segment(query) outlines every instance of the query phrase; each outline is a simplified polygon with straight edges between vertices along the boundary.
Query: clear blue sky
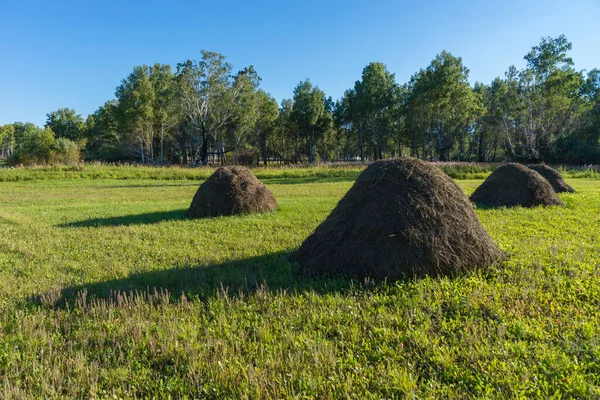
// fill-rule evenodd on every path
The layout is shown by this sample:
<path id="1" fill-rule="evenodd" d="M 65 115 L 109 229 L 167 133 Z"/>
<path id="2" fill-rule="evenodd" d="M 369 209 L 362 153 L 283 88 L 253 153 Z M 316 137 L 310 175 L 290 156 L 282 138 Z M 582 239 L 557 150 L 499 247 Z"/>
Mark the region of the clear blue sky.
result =
<path id="1" fill-rule="evenodd" d="M 308 78 L 336 100 L 359 78 L 363 67 L 372 61 L 384 62 L 400 83 L 406 82 L 413 73 L 424 67 L 443 49 L 461 57 L 471 72 L 471 81 L 488 82 L 504 73 L 512 63 L 519 68 L 524 66 L 523 56 L 544 36 L 557 36 L 563 32 L 573 44 L 571 55 L 578 69 L 600 68 L 600 0 L 408 1 L 330 1 L 324 0 L 284 1 L 130 1 L 58 1 L 0 0 L 0 124 L 26 120 L 43 126 L 48 112 L 64 107 L 74 108 L 85 117 L 114 96 L 114 89 L 135 65 L 161 63 L 177 64 L 188 59 L 198 59 L 200 48 L 225 54 L 237 70 L 253 63 L 263 80 L 262 87 L 280 101 L 291 96 L 294 86 L 301 80 Z"/>

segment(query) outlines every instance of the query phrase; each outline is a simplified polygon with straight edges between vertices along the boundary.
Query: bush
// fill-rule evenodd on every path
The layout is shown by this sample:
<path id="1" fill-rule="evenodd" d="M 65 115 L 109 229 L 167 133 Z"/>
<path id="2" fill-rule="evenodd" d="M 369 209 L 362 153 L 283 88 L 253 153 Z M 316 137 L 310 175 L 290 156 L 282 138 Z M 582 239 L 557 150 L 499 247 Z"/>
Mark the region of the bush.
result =
<path id="1" fill-rule="evenodd" d="M 80 150 L 78 145 L 74 142 L 65 138 L 60 138 L 56 139 L 50 127 L 43 130 L 37 128 L 29 133 L 24 139 L 22 144 L 7 161 L 8 165 L 13 166 L 18 165 L 29 166 L 53 164 L 57 164 L 72 165 L 80 162 Z"/>
<path id="2" fill-rule="evenodd" d="M 48 162 L 51 164 L 74 165 L 80 163 L 80 151 L 79 147 L 76 143 L 69 139 L 64 138 L 60 138 L 56 140 L 50 155 Z"/>

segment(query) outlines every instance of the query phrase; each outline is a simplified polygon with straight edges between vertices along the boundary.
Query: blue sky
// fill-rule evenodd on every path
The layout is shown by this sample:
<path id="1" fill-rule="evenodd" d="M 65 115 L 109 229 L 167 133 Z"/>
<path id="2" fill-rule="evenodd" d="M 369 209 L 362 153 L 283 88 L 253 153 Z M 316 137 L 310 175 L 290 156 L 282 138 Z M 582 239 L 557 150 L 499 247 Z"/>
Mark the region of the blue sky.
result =
<path id="1" fill-rule="evenodd" d="M 578 69 L 600 68 L 600 0 L 410 1 L 326 1 L 181 1 L 177 2 L 131 1 L 58 1 L 0 0 L 0 125 L 16 121 L 28 121 L 43 125 L 49 112 L 62 107 L 74 108 L 85 117 L 114 96 L 115 88 L 135 65 L 161 63 L 174 65 L 187 59 L 198 59 L 200 48 L 225 54 L 236 70 L 252 63 L 263 79 L 261 86 L 279 101 L 291 97 L 294 86 L 301 80 L 308 78 L 336 100 L 360 77 L 362 69 L 371 61 L 383 62 L 402 84 L 414 73 L 425 66 L 443 49 L 461 57 L 469 69 L 471 81 L 490 82 L 495 76 L 502 76 L 510 64 L 524 67 L 523 56 L 544 36 L 557 36 L 564 33 L 573 44 L 571 55 Z"/>

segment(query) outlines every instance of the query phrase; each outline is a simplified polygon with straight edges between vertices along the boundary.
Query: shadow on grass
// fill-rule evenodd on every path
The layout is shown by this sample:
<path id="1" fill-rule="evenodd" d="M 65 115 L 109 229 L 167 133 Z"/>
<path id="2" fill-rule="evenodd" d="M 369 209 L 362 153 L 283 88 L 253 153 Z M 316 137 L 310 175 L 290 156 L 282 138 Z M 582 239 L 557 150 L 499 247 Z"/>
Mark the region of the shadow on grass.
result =
<path id="1" fill-rule="evenodd" d="M 64 288 L 29 298 L 31 304 L 55 308 L 80 307 L 106 300 L 112 304 L 117 304 L 132 296 L 148 300 L 154 295 L 168 296 L 172 300 L 180 299 L 183 294 L 188 298 L 195 298 L 206 300 L 226 293 L 230 296 L 247 295 L 266 288 L 276 292 L 284 290 L 294 292 L 311 291 L 322 294 L 332 292 L 345 292 L 357 286 L 356 282 L 343 278 L 334 279 L 308 275 L 301 273 L 298 264 L 292 261 L 291 252 L 280 252 L 261 256 L 215 264 L 136 273 L 124 278 Z M 368 280 L 365 285 L 373 285 Z"/>
<path id="2" fill-rule="evenodd" d="M 140 214 L 127 215 L 114 217 L 98 218 L 66 223 L 58 225 L 58 227 L 65 228 L 92 227 L 113 226 L 119 226 L 142 225 L 159 223 L 166 221 L 188 219 L 185 215 L 188 209 L 179 209 L 179 210 L 152 212 Z"/>

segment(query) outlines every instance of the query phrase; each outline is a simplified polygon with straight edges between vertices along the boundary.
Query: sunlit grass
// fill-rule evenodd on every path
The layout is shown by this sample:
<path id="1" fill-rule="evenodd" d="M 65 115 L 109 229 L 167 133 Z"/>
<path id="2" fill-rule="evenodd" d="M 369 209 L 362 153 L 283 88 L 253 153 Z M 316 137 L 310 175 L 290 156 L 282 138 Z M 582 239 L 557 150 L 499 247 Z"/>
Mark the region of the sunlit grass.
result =
<path id="1" fill-rule="evenodd" d="M 600 253 L 600 189 L 594 180 L 577 179 L 568 181 L 579 193 L 560 195 L 568 206 L 556 208 L 477 210 L 482 222 L 511 259 L 500 266 L 457 278 L 422 279 L 403 282 L 354 282 L 303 277 L 288 257 L 327 215 L 352 184 L 352 175 L 283 176 L 277 171 L 263 178 L 282 206 L 274 213 L 252 216 L 191 220 L 182 217 L 200 181 L 148 179 L 45 179 L 0 183 L 0 387 L 5 398 L 137 397 L 276 398 L 298 396 L 321 398 L 446 397 L 600 397 Z M 458 183 L 470 194 L 482 180 L 464 180 Z"/>

